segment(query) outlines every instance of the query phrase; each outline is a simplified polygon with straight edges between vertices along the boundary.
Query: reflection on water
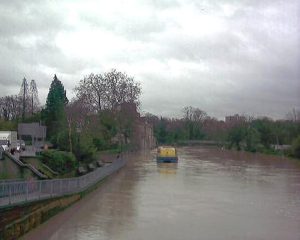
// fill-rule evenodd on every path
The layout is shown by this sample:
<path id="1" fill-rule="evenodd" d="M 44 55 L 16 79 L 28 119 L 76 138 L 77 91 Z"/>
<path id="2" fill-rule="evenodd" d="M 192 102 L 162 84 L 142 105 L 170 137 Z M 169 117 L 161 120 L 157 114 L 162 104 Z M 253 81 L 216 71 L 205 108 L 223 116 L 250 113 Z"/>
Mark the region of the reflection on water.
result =
<path id="1" fill-rule="evenodd" d="M 131 159 L 125 168 L 106 181 L 95 191 L 62 213 L 54 217 L 37 229 L 28 234 L 24 239 L 112 239 L 116 240 L 161 239 L 196 239 L 231 239 L 235 240 L 244 239 L 279 239 L 300 239 L 300 166 L 295 161 L 263 155 L 218 150 L 214 149 L 194 147 L 179 149 L 179 164 L 157 164 L 154 151 L 149 154 L 144 153 Z"/>
<path id="2" fill-rule="evenodd" d="M 178 166 L 178 163 L 157 163 L 157 169 L 160 174 L 167 174 L 165 175 L 172 174 L 176 174 Z"/>

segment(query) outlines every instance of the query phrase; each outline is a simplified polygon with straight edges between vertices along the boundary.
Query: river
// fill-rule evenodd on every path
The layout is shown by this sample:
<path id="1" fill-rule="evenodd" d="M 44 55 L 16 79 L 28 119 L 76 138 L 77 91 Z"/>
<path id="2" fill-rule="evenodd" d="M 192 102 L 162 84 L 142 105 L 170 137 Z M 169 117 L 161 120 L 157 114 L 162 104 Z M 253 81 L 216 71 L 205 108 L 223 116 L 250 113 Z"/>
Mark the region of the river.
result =
<path id="1" fill-rule="evenodd" d="M 52 240 L 75 239 L 97 240 L 101 239 L 124 240 L 146 240 L 150 239 L 167 240 L 201 240 L 238 240 L 243 239 L 258 240 L 300 240 L 300 164 L 293 160 L 277 157 L 200 147 L 187 147 L 179 149 L 179 161 L 177 165 L 171 164 L 157 165 L 155 159 L 155 152 L 145 152 L 131 159 L 123 169 L 109 178 L 96 190 L 88 195 L 83 199 L 52 218 L 26 235 L 22 239 L 48 239 Z"/>

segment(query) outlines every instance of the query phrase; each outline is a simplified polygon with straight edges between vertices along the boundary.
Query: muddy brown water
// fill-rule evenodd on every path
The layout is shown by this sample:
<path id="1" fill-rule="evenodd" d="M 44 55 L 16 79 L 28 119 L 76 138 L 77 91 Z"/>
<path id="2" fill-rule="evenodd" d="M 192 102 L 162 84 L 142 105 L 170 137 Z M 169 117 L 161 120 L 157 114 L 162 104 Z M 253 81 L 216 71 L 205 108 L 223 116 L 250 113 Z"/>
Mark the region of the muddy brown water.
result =
<path id="1" fill-rule="evenodd" d="M 90 239 L 137 240 L 160 239 L 181 240 L 185 239 L 232 240 L 249 239 L 254 240 L 281 240 L 300 240 L 300 164 L 293 160 L 256 154 L 243 153 L 199 147 L 179 149 L 179 164 L 169 164 L 157 165 L 155 161 L 155 152 L 143 153 L 131 159 L 125 168 L 105 181 L 99 188 L 80 201 L 24 236 L 24 239 Z"/>

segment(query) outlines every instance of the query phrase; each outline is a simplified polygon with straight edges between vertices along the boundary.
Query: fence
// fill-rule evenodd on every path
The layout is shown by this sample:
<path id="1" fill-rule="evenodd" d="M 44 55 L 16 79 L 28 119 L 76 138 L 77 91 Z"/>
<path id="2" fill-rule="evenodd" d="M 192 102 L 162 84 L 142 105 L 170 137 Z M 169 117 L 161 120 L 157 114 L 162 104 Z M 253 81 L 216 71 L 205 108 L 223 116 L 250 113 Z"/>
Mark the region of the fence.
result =
<path id="1" fill-rule="evenodd" d="M 117 159 L 112 163 L 103 167 L 97 169 L 87 174 L 80 177 L 72 178 L 61 179 L 45 180 L 40 180 L 8 182 L 0 182 L 0 207 L 19 204 L 20 203 L 29 202 L 56 197 L 62 196 L 70 194 L 82 192 L 91 186 L 119 169 L 125 165 L 125 159 Z"/>
<path id="2" fill-rule="evenodd" d="M 33 166 L 30 164 L 24 163 L 18 158 L 20 157 L 17 157 L 11 154 L 7 151 L 6 150 L 5 154 L 18 165 L 21 167 L 26 167 L 30 169 L 34 174 L 41 178 L 45 179 L 48 177 L 42 173 Z"/>

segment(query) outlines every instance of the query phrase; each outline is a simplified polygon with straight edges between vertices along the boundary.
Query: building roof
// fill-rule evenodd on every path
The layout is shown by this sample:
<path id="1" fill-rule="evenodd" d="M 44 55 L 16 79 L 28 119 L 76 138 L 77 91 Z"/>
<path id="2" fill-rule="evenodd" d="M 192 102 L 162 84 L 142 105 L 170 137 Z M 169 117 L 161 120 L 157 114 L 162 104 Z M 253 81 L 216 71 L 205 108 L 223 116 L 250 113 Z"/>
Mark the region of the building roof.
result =
<path id="1" fill-rule="evenodd" d="M 19 136 L 28 135 L 33 136 L 39 138 L 45 138 L 46 136 L 46 126 L 44 126 L 40 125 L 40 123 L 35 122 L 33 123 L 19 123 L 18 126 L 18 132 Z"/>

